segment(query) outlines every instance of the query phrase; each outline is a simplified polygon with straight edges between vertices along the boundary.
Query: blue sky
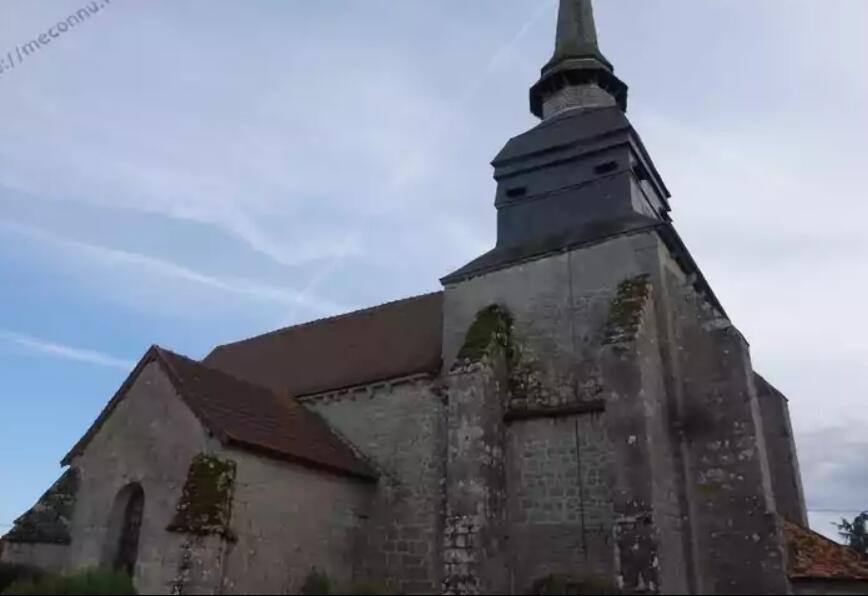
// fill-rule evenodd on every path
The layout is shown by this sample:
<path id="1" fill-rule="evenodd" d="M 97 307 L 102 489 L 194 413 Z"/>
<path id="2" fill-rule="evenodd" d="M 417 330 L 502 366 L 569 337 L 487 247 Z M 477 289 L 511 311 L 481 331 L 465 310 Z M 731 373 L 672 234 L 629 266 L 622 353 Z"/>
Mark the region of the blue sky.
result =
<path id="1" fill-rule="evenodd" d="M 355 0 L 320 2 L 113 0 L 108 6 L 0 75 L 0 503 L 0 532 L 60 474 L 59 462 L 152 342 L 200 358 L 214 345 L 290 324 L 439 288 L 438 279 L 494 244 L 494 185 L 488 163 L 508 138 L 534 125 L 526 94 L 552 50 L 556 2 L 533 0 Z M 868 284 L 865 144 L 868 96 L 868 4 L 861 0 L 721 2 L 597 0 L 602 49 L 631 87 L 630 115 L 672 191 L 675 222 L 735 323 L 751 341 L 755 367 L 790 397 L 813 524 L 826 532 L 838 514 L 868 507 L 868 351 L 864 307 Z M 89 2 L 1 0 L 0 57 L 33 39 Z"/>

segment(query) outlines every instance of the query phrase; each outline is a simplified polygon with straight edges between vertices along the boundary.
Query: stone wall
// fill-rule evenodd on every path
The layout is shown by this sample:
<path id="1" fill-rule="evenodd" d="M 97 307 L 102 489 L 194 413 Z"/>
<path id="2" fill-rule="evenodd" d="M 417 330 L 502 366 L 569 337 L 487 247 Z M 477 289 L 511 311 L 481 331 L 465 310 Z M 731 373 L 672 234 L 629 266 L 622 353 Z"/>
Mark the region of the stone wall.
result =
<path id="1" fill-rule="evenodd" d="M 332 394 L 304 398 L 303 404 L 322 415 L 333 428 L 355 446 L 381 473 L 368 524 L 366 552 L 358 573 L 379 580 L 390 578 L 396 583 L 395 588 L 406 593 L 439 593 L 442 569 L 441 551 L 444 498 L 445 435 L 443 398 L 436 382 L 426 378 L 416 378 Z"/>
<path id="2" fill-rule="evenodd" d="M 748 345 L 738 330 L 701 295 L 675 275 L 667 277 L 675 345 L 672 352 L 678 360 L 679 378 L 683 402 L 678 421 L 686 448 L 686 482 L 698 592 L 708 594 L 755 593 L 789 593 L 782 531 L 776 514 L 759 404 L 755 387 Z"/>
<path id="3" fill-rule="evenodd" d="M 458 358 L 446 376 L 448 396 L 447 411 L 446 511 L 443 548 L 444 567 L 443 592 L 448 594 L 503 593 L 509 590 L 508 578 L 506 500 L 504 411 L 508 401 L 511 342 L 511 317 L 496 305 L 480 311 L 468 331 Z"/>
<path id="4" fill-rule="evenodd" d="M 173 517 L 192 458 L 213 444 L 196 418 L 185 405 L 157 363 L 151 361 L 143 370 L 82 454 L 74 458 L 71 465 L 80 471 L 78 502 L 71 524 L 72 544 L 69 569 L 85 569 L 105 564 L 107 554 L 114 546 L 106 544 L 110 512 L 120 490 L 131 482 L 138 482 L 144 490 L 144 512 L 134 577 L 135 584 L 141 593 L 168 593 L 181 562 L 179 558 L 184 536 L 165 531 Z"/>
<path id="5" fill-rule="evenodd" d="M 135 481 L 144 490 L 144 508 L 134 580 L 140 593 L 290 593 L 298 590 L 312 567 L 326 572 L 337 584 L 349 584 L 362 548 L 363 529 L 374 490 L 370 484 L 226 447 L 208 435 L 156 363 L 150 363 L 143 370 L 81 455 L 71 462 L 81 475 L 77 506 L 71 524 L 72 545 L 68 570 L 83 569 L 105 565 L 113 545 L 107 544 L 110 514 L 119 490 Z M 206 463 L 227 467 L 228 473 L 220 502 L 204 510 L 196 500 L 196 471 L 190 464 L 203 458 Z M 209 486 L 203 492 L 215 496 Z"/>
<path id="6" fill-rule="evenodd" d="M 306 578 L 313 568 L 326 573 L 334 586 L 348 586 L 365 551 L 364 542 L 374 488 L 371 484 L 294 464 L 273 460 L 235 449 L 224 449 L 220 458 L 235 461 L 237 468 L 230 526 L 234 536 L 227 546 L 222 593 L 263 594 L 298 593 Z"/>
<path id="7" fill-rule="evenodd" d="M 534 581 L 551 574 L 570 574 L 583 577 L 611 578 L 613 574 L 611 467 L 611 449 L 602 411 L 559 417 L 547 417 L 514 421 L 507 427 L 507 487 L 509 502 L 509 568 L 512 593 L 526 593 Z"/>
<path id="8" fill-rule="evenodd" d="M 681 503 L 677 496 L 683 481 L 675 464 L 669 395 L 666 390 L 665 371 L 655 304 L 658 299 L 650 273 L 622 280 L 611 304 L 603 350 L 603 379 L 608 427 L 612 445 L 612 459 L 615 561 L 617 586 L 628 593 L 685 593 L 687 589 Z"/>
<path id="9" fill-rule="evenodd" d="M 519 592 L 546 573 L 607 573 L 627 591 L 674 593 L 724 593 L 730 590 L 788 592 L 780 530 L 776 524 L 762 426 L 747 346 L 740 334 L 697 290 L 656 232 L 642 232 L 495 271 L 445 287 L 444 366 L 447 371 L 458 357 L 465 335 L 478 312 L 495 303 L 512 315 L 514 347 L 505 415 L 510 426 L 504 490 L 510 493 L 508 547 L 513 561 L 512 589 Z M 566 469 L 578 465 L 579 450 L 569 446 L 569 428 L 595 408 L 605 408 L 596 427 L 584 428 L 588 436 L 605 429 L 605 441 L 596 441 L 598 466 L 608 467 L 611 496 L 606 506 L 587 498 L 580 510 L 613 530 L 608 541 L 557 540 L 558 533 L 571 535 L 569 512 L 558 513 L 558 501 L 544 496 L 550 491 L 570 490 Z M 542 456 L 538 427 L 547 429 L 548 474 L 532 475 Z M 534 550 L 546 541 L 536 536 L 547 536 L 554 549 L 548 565 Z M 531 473 L 535 495 L 522 501 L 526 471 Z M 539 521 L 537 527 L 527 521 L 531 514 Z M 456 488 L 447 477 L 447 493 Z M 522 451 L 525 442 L 537 446 Z"/>
<path id="10" fill-rule="evenodd" d="M 759 375 L 754 375 L 762 417 L 764 434 L 772 483 L 772 487 L 776 509 L 779 514 L 790 520 L 807 527 L 808 521 L 798 460 L 787 400 L 782 394 Z"/>
<path id="11" fill-rule="evenodd" d="M 479 311 L 493 304 L 502 305 L 511 314 L 525 376 L 524 383 L 528 388 L 522 396 L 536 403 L 535 409 L 559 408 L 600 398 L 599 354 L 610 301 L 622 280 L 644 272 L 643 254 L 649 241 L 646 234 L 620 237 L 597 245 L 520 264 L 446 287 L 444 301 L 444 368 L 451 367 L 464 341 L 464 336 Z"/>
<path id="12" fill-rule="evenodd" d="M 561 573 L 588 579 L 596 575 L 613 584 L 619 563 L 615 559 L 612 494 L 614 442 L 626 442 L 628 423 L 602 412 L 607 394 L 603 345 L 611 331 L 608 324 L 621 282 L 659 267 L 660 240 L 653 234 L 636 234 L 486 274 L 446 288 L 444 319 L 444 365 L 450 367 L 457 357 L 475 314 L 493 304 L 501 305 L 513 318 L 509 403 L 505 412 L 508 423 L 507 481 L 503 489 L 509 493 L 508 545 L 511 589 L 519 593 L 548 574 Z M 649 451 L 643 451 L 640 480 L 647 481 L 648 507 L 658 496 L 666 504 L 657 503 L 661 511 L 677 519 L 679 510 L 674 488 L 677 483 L 670 461 L 665 461 L 667 445 L 658 445 L 663 451 L 657 466 L 652 468 Z M 653 329 L 647 354 L 658 359 L 645 369 L 658 373 L 658 378 L 638 375 L 636 399 L 643 400 L 645 384 L 659 402 L 655 444 L 667 441 L 666 405 L 659 351 Z M 683 575 L 679 528 L 673 545 L 666 549 L 667 564 Z M 640 402 L 631 415 L 645 425 L 646 407 Z M 617 470 L 625 478 L 640 471 L 627 467 Z M 580 489 L 588 491 L 584 499 L 570 495 Z M 660 530 L 655 524 L 652 539 L 657 541 Z"/>
<path id="13" fill-rule="evenodd" d="M 0 541 L 0 562 L 29 565 L 50 572 L 62 572 L 69 556 L 69 546 L 71 542 L 70 521 L 75 509 L 79 485 L 78 471 L 73 468 L 67 468 L 58 480 L 44 493 L 33 507 L 15 520 L 13 527 Z"/>
<path id="14" fill-rule="evenodd" d="M 59 573 L 65 570 L 70 548 L 69 545 L 38 543 L 20 543 L 4 542 L 0 551 L 0 559 L 3 563 L 27 565 L 52 573 Z"/>

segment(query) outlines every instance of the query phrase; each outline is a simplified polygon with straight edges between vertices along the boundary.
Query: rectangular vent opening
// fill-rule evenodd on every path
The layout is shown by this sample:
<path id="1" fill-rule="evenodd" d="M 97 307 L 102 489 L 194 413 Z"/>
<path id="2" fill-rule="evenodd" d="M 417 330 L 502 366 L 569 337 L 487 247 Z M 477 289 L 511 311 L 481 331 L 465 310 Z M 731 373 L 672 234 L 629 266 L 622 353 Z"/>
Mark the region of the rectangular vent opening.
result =
<path id="1" fill-rule="evenodd" d="M 527 194 L 527 187 L 521 186 L 523 187 L 515 187 L 507 189 L 506 192 L 507 197 L 514 198 L 524 196 Z"/>
<path id="2" fill-rule="evenodd" d="M 599 175 L 607 174 L 613 172 L 618 169 L 618 165 L 617 161 L 610 161 L 598 165 L 594 167 L 595 173 Z"/>

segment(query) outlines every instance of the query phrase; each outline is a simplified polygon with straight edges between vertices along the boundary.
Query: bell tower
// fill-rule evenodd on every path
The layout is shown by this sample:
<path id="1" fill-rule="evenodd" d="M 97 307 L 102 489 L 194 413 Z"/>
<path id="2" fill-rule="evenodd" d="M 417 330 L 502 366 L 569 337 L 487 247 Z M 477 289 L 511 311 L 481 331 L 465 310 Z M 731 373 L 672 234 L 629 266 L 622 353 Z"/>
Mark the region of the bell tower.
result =
<path id="1" fill-rule="evenodd" d="M 671 222 L 668 190 L 627 114 L 627 88 L 601 51 L 590 0 L 560 0 L 554 53 L 530 91 L 530 110 L 542 120 L 531 129 L 509 140 L 492 162 L 496 182 L 497 240 L 494 248 L 443 279 L 443 376 L 446 436 L 443 549 L 445 593 L 530 593 L 554 576 L 572 576 L 577 583 L 602 581 L 624 593 L 790 594 L 777 502 L 799 511 L 800 494 L 774 491 L 764 431 L 786 421 L 779 411 L 764 422 L 747 341 L 729 319 Z"/>
<path id="2" fill-rule="evenodd" d="M 541 253 L 562 250 L 610 236 L 653 227 L 670 221 L 669 192 L 638 135 L 626 117 L 627 85 L 615 76 L 613 67 L 599 49 L 591 0 L 561 0 L 559 11 L 554 55 L 541 69 L 541 77 L 530 90 L 530 110 L 543 121 L 530 130 L 511 139 L 492 162 L 497 188 L 495 202 L 497 213 L 497 245 L 495 249 L 452 274 L 446 280 L 499 268 Z"/>
<path id="3" fill-rule="evenodd" d="M 627 109 L 627 86 L 615 76 L 613 67 L 599 49 L 591 0 L 571 0 L 560 4 L 554 55 L 542 69 L 541 78 L 530 90 L 530 104 L 532 113 L 542 119 L 550 118 L 566 109 L 617 106 L 623 111 Z"/>

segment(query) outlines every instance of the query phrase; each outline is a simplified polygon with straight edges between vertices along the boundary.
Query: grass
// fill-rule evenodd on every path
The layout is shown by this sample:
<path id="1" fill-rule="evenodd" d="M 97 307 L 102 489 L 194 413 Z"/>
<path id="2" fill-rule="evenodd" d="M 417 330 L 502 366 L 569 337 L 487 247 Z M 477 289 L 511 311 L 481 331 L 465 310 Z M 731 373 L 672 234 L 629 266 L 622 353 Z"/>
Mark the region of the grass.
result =
<path id="1" fill-rule="evenodd" d="M 14 583 L 20 581 L 37 579 L 45 575 L 41 570 L 27 565 L 6 563 L 0 563 L 0 595 L 7 588 Z"/>
<path id="2" fill-rule="evenodd" d="M 127 575 L 120 572 L 100 570 L 91 570 L 67 576 L 47 575 L 35 579 L 31 578 L 20 579 L 14 582 L 2 592 L 2 596 L 25 595 L 130 595 L 136 594 L 131 578 Z"/>

